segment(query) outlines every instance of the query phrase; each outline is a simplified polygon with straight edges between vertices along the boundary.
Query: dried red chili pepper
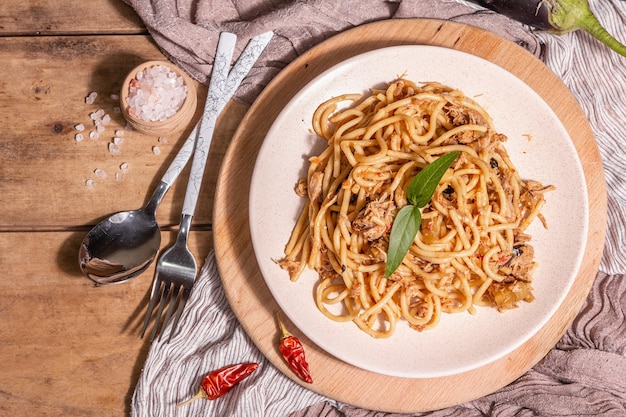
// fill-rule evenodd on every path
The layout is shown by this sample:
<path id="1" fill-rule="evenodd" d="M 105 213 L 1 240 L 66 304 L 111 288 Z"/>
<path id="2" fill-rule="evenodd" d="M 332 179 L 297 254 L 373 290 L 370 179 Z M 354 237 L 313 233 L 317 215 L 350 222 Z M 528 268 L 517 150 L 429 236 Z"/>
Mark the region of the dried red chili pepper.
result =
<path id="1" fill-rule="evenodd" d="M 210 400 L 214 400 L 224 395 L 234 387 L 238 383 L 249 375 L 258 368 L 258 363 L 241 363 L 243 364 L 230 365 L 211 372 L 202 379 L 200 389 L 196 395 L 188 400 L 176 406 L 180 407 L 200 398 L 206 398 Z"/>
<path id="2" fill-rule="evenodd" d="M 303 346 L 300 340 L 289 332 L 282 321 L 279 312 L 277 315 L 278 323 L 281 331 L 281 335 L 279 347 L 280 352 L 292 370 L 304 381 L 308 383 L 312 383 L 312 379 L 310 375 L 308 363 L 306 359 Z"/>

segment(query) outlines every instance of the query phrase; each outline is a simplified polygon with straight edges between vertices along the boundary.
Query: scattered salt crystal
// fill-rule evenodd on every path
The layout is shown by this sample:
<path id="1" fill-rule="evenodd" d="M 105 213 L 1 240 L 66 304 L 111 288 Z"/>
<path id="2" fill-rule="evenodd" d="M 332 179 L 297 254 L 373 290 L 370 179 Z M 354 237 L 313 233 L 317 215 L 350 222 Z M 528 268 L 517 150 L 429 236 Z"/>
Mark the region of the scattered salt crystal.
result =
<path id="1" fill-rule="evenodd" d="M 92 120 L 97 120 L 98 118 L 98 114 L 97 116 L 96 112 L 91 112 L 93 113 L 89 113 L 91 114 L 89 115 Z"/>
<path id="2" fill-rule="evenodd" d="M 90 131 L 89 136 L 92 139 L 98 139 L 99 137 L 99 133 L 95 131 Z"/>
<path id="3" fill-rule="evenodd" d="M 114 137 L 113 139 L 113 143 L 116 143 L 114 144 L 120 145 L 123 141 L 123 139 L 119 137 Z"/>
<path id="4" fill-rule="evenodd" d="M 88 179 L 85 181 L 85 185 L 88 187 L 90 187 L 94 186 L 95 182 L 93 179 Z"/>
<path id="5" fill-rule="evenodd" d="M 161 151 L 159 147 L 158 146 L 154 146 L 152 149 L 153 154 L 156 155 L 160 155 Z"/>
<path id="6" fill-rule="evenodd" d="M 102 118 L 102 122 L 105 123 L 105 124 L 110 122 L 111 120 L 111 119 L 110 115 L 106 114 L 104 114 L 104 116 Z"/>
<path id="7" fill-rule="evenodd" d="M 126 126 L 125 124 L 124 129 L 128 131 L 132 131 L 133 129 L 131 125 L 129 124 L 131 123 L 126 123 Z"/>
<path id="8" fill-rule="evenodd" d="M 111 94 L 110 97 L 113 100 L 117 100 L 119 99 L 119 95 L 115 94 Z"/>
<path id="9" fill-rule="evenodd" d="M 105 128 L 104 126 L 100 125 L 98 125 L 96 129 L 97 132 L 100 133 L 104 132 Z"/>
<path id="10" fill-rule="evenodd" d="M 102 178 L 106 177 L 106 172 L 99 168 L 96 168 L 94 171 L 95 174 Z"/>
<path id="11" fill-rule="evenodd" d="M 124 131 L 119 129 L 115 131 L 115 135 L 118 136 L 122 136 L 124 135 Z"/>
<path id="12" fill-rule="evenodd" d="M 74 126 L 77 131 L 83 131 L 85 128 L 84 124 L 80 123 Z"/>
<path id="13" fill-rule="evenodd" d="M 75 136 L 75 140 L 78 142 L 82 141 L 84 138 L 83 134 L 79 133 L 78 132 Z"/>
<path id="14" fill-rule="evenodd" d="M 114 113 L 120 113 L 121 111 L 120 107 L 119 106 L 115 106 L 113 109 Z"/>
<path id="15" fill-rule="evenodd" d="M 129 166 L 130 165 L 126 162 L 124 162 L 120 164 L 119 168 L 123 171 L 124 171 L 128 170 Z"/>
<path id="16" fill-rule="evenodd" d="M 113 143 L 109 143 L 108 148 L 110 153 L 113 154 L 119 154 L 120 152 L 120 146 L 117 144 Z"/>
<path id="17" fill-rule="evenodd" d="M 98 109 L 95 113 L 98 118 L 102 118 L 104 116 L 105 112 L 103 109 Z"/>
<path id="18" fill-rule="evenodd" d="M 117 172 L 115 175 L 116 180 L 118 181 L 122 181 L 124 177 L 124 173 L 120 172 Z"/>
<path id="19" fill-rule="evenodd" d="M 98 95 L 97 92 L 93 91 L 95 92 L 90 92 L 88 96 L 85 99 L 85 103 L 88 104 L 93 104 Z"/>
<path id="20" fill-rule="evenodd" d="M 138 72 L 135 77 L 131 82 L 129 89 L 129 94 L 126 100 L 128 104 L 138 118 L 148 121 L 162 121 L 170 117 L 178 111 L 186 99 L 187 93 L 187 88 L 184 84 L 183 78 L 166 67 L 161 65 L 156 65 Z"/>
<path id="21" fill-rule="evenodd" d="M 158 140 L 159 143 L 163 144 L 167 144 L 168 142 L 167 138 L 163 137 L 159 137 Z"/>

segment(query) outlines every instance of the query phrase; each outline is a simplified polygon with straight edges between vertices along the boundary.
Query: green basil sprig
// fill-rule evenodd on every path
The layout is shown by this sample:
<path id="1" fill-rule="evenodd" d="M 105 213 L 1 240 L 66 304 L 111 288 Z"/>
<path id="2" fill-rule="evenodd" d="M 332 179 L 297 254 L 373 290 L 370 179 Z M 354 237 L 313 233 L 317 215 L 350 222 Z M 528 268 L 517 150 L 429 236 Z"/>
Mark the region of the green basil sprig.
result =
<path id="1" fill-rule="evenodd" d="M 420 209 L 429 203 L 438 185 L 446 171 L 460 153 L 457 151 L 443 155 L 422 169 L 412 180 L 407 190 L 407 199 L 409 203 L 398 212 L 393 223 L 390 235 L 385 274 L 387 278 L 398 268 L 414 240 L 421 225 L 421 213 Z"/>

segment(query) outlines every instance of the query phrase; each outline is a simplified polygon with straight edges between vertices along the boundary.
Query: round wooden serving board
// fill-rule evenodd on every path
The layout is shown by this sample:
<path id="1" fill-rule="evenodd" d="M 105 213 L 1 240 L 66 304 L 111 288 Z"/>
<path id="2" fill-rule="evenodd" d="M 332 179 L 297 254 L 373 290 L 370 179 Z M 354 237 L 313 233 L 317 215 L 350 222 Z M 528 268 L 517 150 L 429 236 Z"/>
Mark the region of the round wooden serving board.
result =
<path id="1" fill-rule="evenodd" d="M 271 362 L 288 376 L 312 390 L 341 402 L 368 409 L 390 412 L 415 412 L 439 409 L 469 401 L 496 391 L 522 375 L 548 353 L 575 318 L 593 283 L 601 257 L 605 235 L 606 195 L 602 164 L 592 131 L 576 100 L 562 82 L 539 60 L 522 48 L 489 32 L 461 24 L 435 20 L 386 20 L 361 26 L 340 34 L 318 45 L 298 58 L 271 81 L 248 111 L 234 137 L 223 163 L 216 190 L 214 220 L 214 240 L 219 269 L 228 299 L 241 324 L 259 349 Z M 303 340 L 314 383 L 305 385 L 287 368 L 277 349 L 277 331 L 275 315 L 279 308 L 269 291 L 259 270 L 252 247 L 248 222 L 248 197 L 252 173 L 258 151 L 270 126 L 289 100 L 315 76 L 348 58 L 370 50 L 405 44 L 426 44 L 457 49 L 486 59 L 504 68 L 525 82 L 538 93 L 559 117 L 571 137 L 581 160 L 589 193 L 590 223 L 586 250 L 579 273 L 567 297 L 556 313 L 538 333 L 520 347 L 504 357 L 480 368 L 446 377 L 422 379 L 398 378 L 374 373 L 355 367 L 333 357 L 314 344 L 289 323 L 294 334 Z"/>

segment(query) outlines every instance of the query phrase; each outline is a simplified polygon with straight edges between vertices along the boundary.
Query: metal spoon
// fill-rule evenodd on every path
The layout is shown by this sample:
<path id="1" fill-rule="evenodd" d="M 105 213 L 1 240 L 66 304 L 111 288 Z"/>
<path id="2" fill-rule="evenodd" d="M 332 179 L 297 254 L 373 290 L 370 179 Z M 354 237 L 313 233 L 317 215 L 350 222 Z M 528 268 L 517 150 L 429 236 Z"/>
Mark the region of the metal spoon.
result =
<path id="1" fill-rule="evenodd" d="M 197 125 L 191 133 L 168 168 L 146 206 L 142 209 L 115 213 L 98 224 L 86 235 L 80 247 L 78 259 L 81 271 L 86 277 L 99 284 L 119 283 L 135 277 L 147 269 L 157 255 L 161 241 L 161 234 L 156 218 L 156 210 L 164 196 L 188 162 L 193 152 L 198 131 Z"/>

